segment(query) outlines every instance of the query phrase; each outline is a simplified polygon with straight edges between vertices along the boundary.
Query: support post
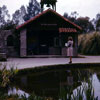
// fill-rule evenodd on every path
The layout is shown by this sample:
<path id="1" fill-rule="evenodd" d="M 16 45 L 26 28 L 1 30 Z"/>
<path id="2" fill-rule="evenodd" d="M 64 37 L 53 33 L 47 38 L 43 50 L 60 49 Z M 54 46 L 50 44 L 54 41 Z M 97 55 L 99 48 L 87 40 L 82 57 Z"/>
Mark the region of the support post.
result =
<path id="1" fill-rule="evenodd" d="M 27 40 L 26 33 L 26 29 L 22 29 L 24 30 L 20 31 L 20 57 L 26 57 L 27 55 Z"/>
<path id="2" fill-rule="evenodd" d="M 73 52 L 74 54 L 72 55 L 77 56 L 78 56 L 78 34 L 76 32 L 75 38 L 75 42 L 74 40 L 75 46 Z"/>

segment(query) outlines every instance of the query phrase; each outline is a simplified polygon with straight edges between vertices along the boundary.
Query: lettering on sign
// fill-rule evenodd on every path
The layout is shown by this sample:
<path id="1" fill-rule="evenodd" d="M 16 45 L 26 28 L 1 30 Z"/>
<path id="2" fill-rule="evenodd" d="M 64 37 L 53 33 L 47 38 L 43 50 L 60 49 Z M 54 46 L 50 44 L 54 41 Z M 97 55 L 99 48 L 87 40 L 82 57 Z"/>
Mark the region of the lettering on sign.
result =
<path id="1" fill-rule="evenodd" d="M 59 28 L 59 33 L 66 32 L 76 32 L 78 31 L 74 28 Z"/>
<path id="2" fill-rule="evenodd" d="M 41 26 L 57 26 L 57 24 L 41 24 Z"/>

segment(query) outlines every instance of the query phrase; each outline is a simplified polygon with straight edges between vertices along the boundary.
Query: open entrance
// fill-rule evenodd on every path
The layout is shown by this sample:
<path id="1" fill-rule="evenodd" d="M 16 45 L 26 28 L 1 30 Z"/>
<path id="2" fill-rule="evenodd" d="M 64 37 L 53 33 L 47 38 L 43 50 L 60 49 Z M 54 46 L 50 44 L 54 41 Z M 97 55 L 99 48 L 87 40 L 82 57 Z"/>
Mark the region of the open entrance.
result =
<path id="1" fill-rule="evenodd" d="M 48 30 L 50 31 L 46 30 L 47 31 L 42 30 L 40 31 L 29 32 L 27 35 L 27 54 L 30 55 L 49 55 L 51 51 L 50 52 L 50 48 L 51 48 L 55 47 L 56 43 L 55 45 L 55 40 L 59 37 L 59 33 L 56 31 L 52 31 Z"/>

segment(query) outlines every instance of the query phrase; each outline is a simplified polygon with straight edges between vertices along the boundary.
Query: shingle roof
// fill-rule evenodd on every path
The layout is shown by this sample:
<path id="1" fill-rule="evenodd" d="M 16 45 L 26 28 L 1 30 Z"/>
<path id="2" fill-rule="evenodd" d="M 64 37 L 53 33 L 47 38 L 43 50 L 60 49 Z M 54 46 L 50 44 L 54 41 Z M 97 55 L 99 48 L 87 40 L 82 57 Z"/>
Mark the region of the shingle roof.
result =
<path id="1" fill-rule="evenodd" d="M 50 9 L 46 10 L 34 17 L 27 21 L 23 24 L 20 25 L 15 28 L 18 29 L 19 29 L 25 26 L 31 22 L 35 20 L 41 16 L 42 15 L 46 14 L 47 12 L 51 12 L 57 14 L 55 15 L 59 16 L 66 21 L 79 29 L 81 30 L 83 29 L 79 26 L 70 21 L 56 12 L 53 10 Z"/>

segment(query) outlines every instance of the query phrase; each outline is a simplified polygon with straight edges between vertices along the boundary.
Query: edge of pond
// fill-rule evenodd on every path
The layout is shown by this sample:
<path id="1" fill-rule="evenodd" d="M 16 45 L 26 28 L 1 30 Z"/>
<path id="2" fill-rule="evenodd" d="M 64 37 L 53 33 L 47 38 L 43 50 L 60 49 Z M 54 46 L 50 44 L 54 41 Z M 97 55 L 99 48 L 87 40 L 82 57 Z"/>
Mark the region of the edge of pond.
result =
<path id="1" fill-rule="evenodd" d="M 80 69 L 89 68 L 100 68 L 100 63 L 74 63 L 70 64 L 61 64 L 49 65 L 39 66 L 28 68 L 20 69 L 19 68 L 18 75 L 22 74 L 20 75 L 24 74 L 22 75 L 29 74 L 32 72 L 32 73 L 45 72 L 51 71 L 54 70 L 52 71 L 56 70 L 54 71 L 58 70 L 62 70 L 63 68 L 63 70 L 67 69 L 71 69 L 72 67 L 72 69 L 77 68 L 82 68 Z"/>

